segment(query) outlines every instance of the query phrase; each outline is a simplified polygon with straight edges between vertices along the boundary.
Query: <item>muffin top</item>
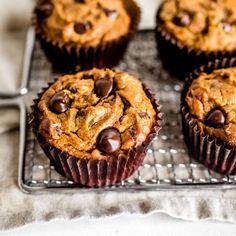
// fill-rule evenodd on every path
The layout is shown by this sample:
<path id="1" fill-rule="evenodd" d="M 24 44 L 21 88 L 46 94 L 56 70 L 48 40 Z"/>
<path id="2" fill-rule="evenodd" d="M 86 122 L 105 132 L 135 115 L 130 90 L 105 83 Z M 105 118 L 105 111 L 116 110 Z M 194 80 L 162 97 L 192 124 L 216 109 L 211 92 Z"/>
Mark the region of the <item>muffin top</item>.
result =
<path id="1" fill-rule="evenodd" d="M 236 4 L 235 0 L 165 0 L 158 15 L 158 20 L 160 20 L 164 27 L 169 32 L 180 42 L 184 45 L 192 48 L 206 52 L 227 51 L 236 50 Z"/>
<path id="2" fill-rule="evenodd" d="M 153 107 L 152 103 L 147 96 L 140 81 L 128 74 L 123 72 L 114 72 L 108 69 L 102 70 L 94 69 L 92 70 L 78 73 L 74 75 L 66 75 L 61 77 L 44 92 L 38 104 L 39 114 L 39 133 L 53 146 L 68 153 L 73 156 L 88 159 L 106 159 L 113 155 L 118 155 L 127 153 L 129 149 L 141 145 L 152 131 L 156 121 L 156 112 Z"/>
<path id="3" fill-rule="evenodd" d="M 38 26 L 50 40 L 64 44 L 71 44 L 87 46 L 95 46 L 101 43 L 113 40 L 125 35 L 129 32 L 131 19 L 126 10 L 122 0 L 46 0 L 39 0 L 35 10 L 37 17 Z"/>
<path id="4" fill-rule="evenodd" d="M 196 79 L 194 79 L 187 93 L 185 100 L 188 106 L 190 112 L 193 117 L 197 120 L 198 124 L 202 131 L 207 133 L 215 137 L 220 138 L 232 145 L 236 145 L 236 67 L 231 68 L 216 70 L 209 74 L 203 73 Z"/>

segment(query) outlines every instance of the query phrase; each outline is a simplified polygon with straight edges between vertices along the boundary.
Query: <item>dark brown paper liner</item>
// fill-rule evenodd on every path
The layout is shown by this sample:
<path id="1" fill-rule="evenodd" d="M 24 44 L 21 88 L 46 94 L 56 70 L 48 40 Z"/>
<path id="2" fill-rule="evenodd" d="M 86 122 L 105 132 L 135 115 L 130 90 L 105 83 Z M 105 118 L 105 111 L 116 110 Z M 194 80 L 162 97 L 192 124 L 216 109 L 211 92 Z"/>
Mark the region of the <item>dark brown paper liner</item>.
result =
<path id="1" fill-rule="evenodd" d="M 204 72 L 206 73 L 210 73 L 214 70 L 236 66 L 236 58 L 230 59 L 217 60 L 209 63 L 201 67 L 193 72 L 186 81 L 182 95 L 181 102 L 181 110 L 182 116 L 183 132 L 185 139 L 187 145 L 191 156 L 198 161 L 202 163 L 207 167 L 217 172 L 222 174 L 233 175 L 236 173 L 236 147 L 230 145 L 226 142 L 221 139 L 202 133 L 198 127 L 198 123 L 190 113 L 185 100 L 186 95 L 191 84 L 194 79 L 198 78 L 200 73 Z"/>
<path id="2" fill-rule="evenodd" d="M 185 78 L 190 72 L 204 64 L 208 63 L 206 62 L 217 60 L 215 59 L 231 58 L 236 56 L 236 50 L 228 51 L 205 52 L 205 51 L 198 50 L 192 47 L 189 47 L 183 44 L 171 33 L 166 29 L 162 21 L 159 16 L 162 9 L 162 4 L 158 11 L 156 19 L 156 39 L 158 47 L 159 57 L 162 61 L 164 67 L 172 74 L 180 79 L 184 80 Z"/>
<path id="3" fill-rule="evenodd" d="M 156 121 L 152 129 L 145 142 L 141 145 L 135 148 L 130 149 L 127 154 L 121 154 L 117 157 L 110 157 L 106 160 L 87 160 L 82 158 L 74 157 L 65 152 L 58 149 L 49 144 L 45 139 L 38 131 L 39 122 L 37 118 L 38 118 L 38 110 L 37 106 L 41 96 L 47 88 L 43 89 L 42 93 L 38 94 L 38 98 L 34 100 L 34 104 L 31 106 L 32 112 L 30 115 L 30 124 L 38 142 L 48 158 L 50 159 L 52 164 L 54 165 L 57 172 L 78 184 L 91 187 L 102 187 L 112 185 L 118 183 L 132 175 L 137 168 L 141 165 L 146 155 L 149 145 L 154 138 L 158 133 L 161 127 L 162 119 L 162 114 L 160 111 L 160 106 L 157 101 L 148 89 L 143 85 L 145 91 L 153 106 L 156 112 Z"/>
<path id="4" fill-rule="evenodd" d="M 55 70 L 64 72 L 90 69 L 94 67 L 101 68 L 111 68 L 117 65 L 122 58 L 125 52 L 129 42 L 136 31 L 138 27 L 140 21 L 141 15 L 141 11 L 137 4 L 136 4 L 134 0 L 123 0 L 124 4 L 131 18 L 131 24 L 129 33 L 114 40 L 104 42 L 97 46 L 93 47 L 85 47 L 77 45 L 67 44 L 68 45 L 60 44 L 51 40 L 43 31 L 38 21 L 37 15 L 34 12 L 33 16 L 32 23 L 35 29 L 37 37 L 40 42 L 41 46 L 45 53 L 47 57 L 53 64 Z"/>

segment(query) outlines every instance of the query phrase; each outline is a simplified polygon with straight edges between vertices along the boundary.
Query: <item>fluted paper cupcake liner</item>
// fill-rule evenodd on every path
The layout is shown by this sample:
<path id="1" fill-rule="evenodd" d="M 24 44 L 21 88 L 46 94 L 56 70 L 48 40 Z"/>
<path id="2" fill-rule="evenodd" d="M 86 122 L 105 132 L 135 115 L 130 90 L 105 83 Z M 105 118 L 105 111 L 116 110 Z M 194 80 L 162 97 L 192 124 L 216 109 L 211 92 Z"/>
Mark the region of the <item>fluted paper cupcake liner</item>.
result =
<path id="1" fill-rule="evenodd" d="M 144 85 L 144 89 L 156 112 L 155 122 L 150 133 L 142 144 L 129 150 L 126 154 L 121 154 L 117 157 L 110 157 L 105 160 L 89 160 L 82 158 L 69 155 L 68 153 L 58 149 L 48 143 L 44 137 L 38 131 L 39 124 L 38 115 L 38 108 L 37 106 L 41 96 L 48 87 L 44 89 L 43 93 L 38 94 L 38 98 L 34 102 L 30 116 L 30 124 L 38 142 L 48 158 L 50 159 L 52 164 L 54 165 L 57 172 L 78 184 L 91 187 L 100 187 L 109 186 L 118 183 L 132 175 L 137 168 L 141 165 L 146 155 L 150 143 L 158 133 L 161 127 L 162 119 L 162 114 L 160 111 L 160 106 L 157 101 L 148 89 Z"/>
<path id="2" fill-rule="evenodd" d="M 203 164 L 210 169 L 222 174 L 233 175 L 236 173 L 236 147 L 230 145 L 226 142 L 219 138 L 216 138 L 207 134 L 204 134 L 200 129 L 196 120 L 190 113 L 185 100 L 186 95 L 189 88 L 191 84 L 194 79 L 198 78 L 199 74 L 203 72 L 210 73 L 217 69 L 232 67 L 236 66 L 236 58 L 229 59 L 217 60 L 214 62 L 210 62 L 196 70 L 189 77 L 186 81 L 181 100 L 181 105 L 183 132 L 187 146 L 189 150 L 190 155 L 195 159 Z"/>
<path id="3" fill-rule="evenodd" d="M 173 34 L 166 29 L 162 21 L 159 16 L 162 9 L 162 5 L 158 11 L 156 19 L 156 39 L 158 47 L 159 57 L 162 61 L 165 68 L 172 74 L 180 79 L 184 80 L 187 75 L 193 70 L 210 61 L 213 61 L 217 59 L 231 58 L 236 56 L 236 50 L 228 51 L 221 51 L 209 52 L 198 50 L 193 47 L 189 47 L 180 42 Z"/>
<path id="4" fill-rule="evenodd" d="M 111 68 L 117 65 L 122 58 L 132 37 L 136 31 L 138 27 L 140 21 L 141 15 L 141 11 L 137 4 L 136 4 L 134 0 L 124 0 L 124 5 L 128 13 L 131 18 L 131 23 L 129 31 L 127 34 L 113 40 L 105 42 L 93 47 L 86 47 L 81 45 L 65 44 L 59 43 L 47 37 L 40 25 L 37 18 L 37 16 L 34 12 L 32 23 L 34 25 L 37 37 L 40 42 L 41 46 L 45 53 L 47 57 L 52 63 L 55 70 L 64 72 L 81 70 L 90 69 L 94 67 L 101 68 Z"/>

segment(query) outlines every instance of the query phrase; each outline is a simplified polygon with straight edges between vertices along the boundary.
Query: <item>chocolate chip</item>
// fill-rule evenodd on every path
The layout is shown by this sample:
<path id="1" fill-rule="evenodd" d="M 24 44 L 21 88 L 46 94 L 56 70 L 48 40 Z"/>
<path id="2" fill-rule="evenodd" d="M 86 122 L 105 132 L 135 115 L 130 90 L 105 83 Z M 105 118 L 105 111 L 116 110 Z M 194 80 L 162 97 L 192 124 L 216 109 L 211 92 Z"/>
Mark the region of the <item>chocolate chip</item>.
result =
<path id="1" fill-rule="evenodd" d="M 44 0 L 46 1 L 42 1 L 36 8 L 36 12 L 39 18 L 41 19 L 48 18 L 52 14 L 54 6 L 53 3 L 50 2 L 50 1 Z"/>
<path id="2" fill-rule="evenodd" d="M 86 3 L 86 0 L 75 0 L 76 3 L 82 3 L 80 4 L 85 3 Z"/>
<path id="3" fill-rule="evenodd" d="M 76 93 L 77 92 L 77 88 L 75 87 L 70 87 L 68 88 L 72 93 Z"/>
<path id="4" fill-rule="evenodd" d="M 229 17 L 233 15 L 233 11 L 230 9 L 225 8 L 224 10 L 225 16 L 225 17 Z"/>
<path id="5" fill-rule="evenodd" d="M 225 125 L 226 119 L 224 112 L 219 108 L 215 109 L 214 109 L 208 113 L 206 120 L 206 125 L 214 128 L 221 128 Z"/>
<path id="6" fill-rule="evenodd" d="M 104 8 L 104 11 L 106 15 L 109 19 L 114 20 L 117 18 L 119 14 L 118 13 L 115 9 L 110 9 Z"/>
<path id="7" fill-rule="evenodd" d="M 210 22 L 210 20 L 208 16 L 205 21 L 205 26 L 202 31 L 203 36 L 204 35 L 208 34 L 209 30 Z"/>
<path id="8" fill-rule="evenodd" d="M 184 11 L 182 11 L 178 13 L 173 19 L 174 24 L 179 25 L 177 26 L 185 27 L 190 25 L 192 20 L 192 14 L 190 12 Z"/>
<path id="9" fill-rule="evenodd" d="M 76 22 L 74 25 L 74 31 L 79 34 L 83 34 L 85 33 L 92 28 L 92 26 L 90 22 L 86 21 L 84 22 Z"/>
<path id="10" fill-rule="evenodd" d="M 97 139 L 97 145 L 100 151 L 105 152 L 103 153 L 111 154 L 119 150 L 121 145 L 121 136 L 118 130 L 114 128 L 108 128 L 104 130 L 99 134 L 99 135 Z"/>
<path id="11" fill-rule="evenodd" d="M 57 114 L 63 113 L 64 112 L 68 110 L 70 104 L 70 100 L 69 95 L 64 92 L 65 91 L 61 91 L 59 92 L 58 92 L 54 95 L 50 101 L 49 105 L 51 110 Z"/>
<path id="12" fill-rule="evenodd" d="M 95 84 L 95 93 L 96 93 L 98 97 L 103 98 L 101 97 L 106 97 L 112 92 L 113 86 L 113 79 L 108 76 L 105 76 L 105 77 L 101 79 L 96 81 Z"/>
<path id="13" fill-rule="evenodd" d="M 58 139 L 62 134 L 63 133 L 59 124 L 53 123 L 53 121 L 49 119 L 46 119 L 42 120 L 39 126 L 39 130 L 40 134 L 44 136 L 45 137 L 49 137 L 54 139 Z"/>
<path id="14" fill-rule="evenodd" d="M 50 137 L 51 135 L 50 131 L 51 131 L 52 124 L 53 124 L 51 120 L 49 119 L 46 119 L 42 120 L 42 121 L 39 126 L 39 130 L 40 134 L 46 137 Z"/>
<path id="15" fill-rule="evenodd" d="M 103 10 L 103 7 L 101 3 L 99 1 L 97 4 L 97 8 L 102 8 Z"/>
<path id="16" fill-rule="evenodd" d="M 80 110 L 79 109 L 76 115 L 77 118 L 79 118 L 84 116 L 84 112 Z"/>
<path id="17" fill-rule="evenodd" d="M 130 128 L 129 129 L 129 133 L 130 133 L 132 137 L 136 137 L 137 135 L 137 129 L 133 127 L 132 127 Z"/>

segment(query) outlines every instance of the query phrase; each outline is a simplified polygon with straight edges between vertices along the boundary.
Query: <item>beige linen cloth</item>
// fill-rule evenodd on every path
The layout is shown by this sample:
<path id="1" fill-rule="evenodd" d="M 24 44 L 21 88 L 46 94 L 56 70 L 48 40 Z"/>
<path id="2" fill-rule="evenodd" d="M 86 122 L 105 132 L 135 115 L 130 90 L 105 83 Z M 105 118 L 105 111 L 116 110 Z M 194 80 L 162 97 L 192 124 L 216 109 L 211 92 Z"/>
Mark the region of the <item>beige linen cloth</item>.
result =
<path id="1" fill-rule="evenodd" d="M 54 219 L 75 219 L 83 216 L 94 217 L 105 217 L 112 216 L 124 213 L 143 214 L 162 212 L 166 213 L 174 217 L 191 220 L 208 219 L 217 219 L 223 221 L 236 222 L 236 190 L 215 190 L 201 191 L 197 190 L 181 191 L 166 191 L 140 192 L 132 193 L 128 192 L 114 193 L 103 193 L 99 194 L 93 193 L 66 193 L 68 194 L 53 193 L 37 195 L 28 195 L 21 192 L 17 185 L 18 151 L 18 142 L 19 134 L 17 129 L 11 129 L 17 125 L 18 115 L 15 111 L 6 112 L 5 110 L 0 112 L 0 223 L 0 229 L 10 229 L 34 222 L 47 221 Z M 32 5 L 35 2 L 31 0 L 0 0 L 0 90 L 9 91 L 14 91 L 19 84 L 25 33 L 29 23 L 29 18 Z M 140 2 L 144 5 L 153 3 L 156 1 L 147 0 Z"/>

